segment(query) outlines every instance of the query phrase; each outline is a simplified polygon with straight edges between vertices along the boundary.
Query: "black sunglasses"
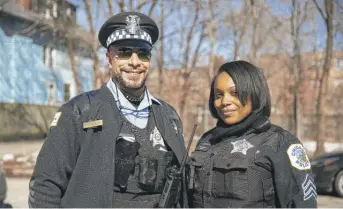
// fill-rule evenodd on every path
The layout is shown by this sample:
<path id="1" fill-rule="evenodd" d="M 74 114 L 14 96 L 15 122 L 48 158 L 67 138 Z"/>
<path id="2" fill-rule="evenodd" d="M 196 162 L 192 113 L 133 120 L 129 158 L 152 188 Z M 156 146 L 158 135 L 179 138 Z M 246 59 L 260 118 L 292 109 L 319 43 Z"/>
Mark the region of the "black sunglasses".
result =
<path id="1" fill-rule="evenodd" d="M 151 57 L 151 51 L 145 48 L 133 48 L 125 47 L 121 47 L 119 48 L 115 48 L 114 52 L 120 59 L 125 60 L 129 60 L 134 52 L 135 53 L 136 53 L 140 60 L 144 62 L 146 62 L 150 61 Z"/>

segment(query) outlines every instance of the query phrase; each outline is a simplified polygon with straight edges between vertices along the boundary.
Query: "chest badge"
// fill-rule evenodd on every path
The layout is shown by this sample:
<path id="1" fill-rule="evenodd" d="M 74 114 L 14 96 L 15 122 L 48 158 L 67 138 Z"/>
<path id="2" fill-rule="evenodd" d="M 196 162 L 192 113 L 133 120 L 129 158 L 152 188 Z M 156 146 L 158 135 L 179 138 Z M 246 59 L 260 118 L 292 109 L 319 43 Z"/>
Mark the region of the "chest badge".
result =
<path id="1" fill-rule="evenodd" d="M 234 142 L 231 142 L 231 143 L 233 146 L 233 151 L 232 149 L 231 153 L 240 152 L 245 155 L 246 155 L 248 149 L 253 148 L 251 147 L 255 147 L 249 142 L 245 140 L 247 139 L 242 139 L 244 140 L 238 140 Z"/>
<path id="2" fill-rule="evenodd" d="M 156 127 L 155 127 L 153 131 L 151 132 L 150 136 L 150 140 L 153 144 L 153 147 L 156 147 L 158 150 L 163 151 L 167 151 L 166 148 L 163 137 L 162 136 Z"/>

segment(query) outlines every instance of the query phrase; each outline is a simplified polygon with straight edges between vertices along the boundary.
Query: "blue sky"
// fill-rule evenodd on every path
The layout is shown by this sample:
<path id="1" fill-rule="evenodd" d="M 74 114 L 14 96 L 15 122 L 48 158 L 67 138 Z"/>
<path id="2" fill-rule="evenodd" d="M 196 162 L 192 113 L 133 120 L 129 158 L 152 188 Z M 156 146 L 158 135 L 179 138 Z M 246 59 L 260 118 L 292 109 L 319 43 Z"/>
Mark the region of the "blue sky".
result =
<path id="1" fill-rule="evenodd" d="M 108 16 L 107 10 L 107 1 L 101 0 L 103 8 L 98 8 L 96 0 L 92 0 L 92 9 L 93 19 L 97 32 L 101 26 L 106 20 Z M 317 32 L 311 41 L 313 43 L 315 41 L 318 47 L 324 49 L 326 42 L 325 43 L 326 38 L 325 23 L 318 12 L 315 17 Z M 276 15 L 282 15 L 286 17 L 290 15 L 290 7 L 289 2 L 283 1 L 267 0 L 272 6 L 272 13 Z M 78 7 L 77 14 L 77 19 L 78 23 L 87 29 L 90 29 L 87 20 L 87 15 L 85 11 L 84 6 L 83 0 L 67 0 L 72 3 Z M 232 50 L 233 43 L 229 33 L 223 37 L 227 37 L 225 43 L 221 46 L 216 48 L 216 54 L 221 55 L 228 59 L 233 55 Z M 174 13 L 166 20 L 167 24 L 178 24 L 180 18 L 178 14 Z M 335 43 L 341 43 L 339 44 L 334 44 L 335 49 L 343 49 L 342 34 L 336 34 L 335 39 Z M 236 0 L 231 0 L 231 7 L 239 9 L 242 5 L 242 1 Z M 183 49 L 178 47 L 174 44 L 170 51 L 177 56 Z M 208 42 L 202 47 L 202 52 L 206 53 L 209 49 Z M 158 7 L 156 7 L 154 13 L 153 19 L 158 18 L 159 14 Z M 309 44 L 304 51 L 311 51 L 313 48 L 313 44 Z M 310 25 L 306 25 L 303 27 L 303 31 L 309 30 Z M 165 27 L 165 33 L 168 34 L 168 30 L 174 30 L 170 27 L 171 28 Z M 185 17 L 191 18 L 191 14 L 187 14 L 186 10 Z M 195 39 L 191 45 L 194 46 L 196 45 L 197 39 Z M 166 57 L 165 60 L 166 62 L 171 61 L 171 58 Z M 323 2 L 321 0 L 319 5 L 323 6 Z M 120 12 L 115 10 L 114 10 L 115 13 Z M 244 50 L 244 47 L 241 49 Z M 145 12 L 143 9 L 143 13 Z"/>

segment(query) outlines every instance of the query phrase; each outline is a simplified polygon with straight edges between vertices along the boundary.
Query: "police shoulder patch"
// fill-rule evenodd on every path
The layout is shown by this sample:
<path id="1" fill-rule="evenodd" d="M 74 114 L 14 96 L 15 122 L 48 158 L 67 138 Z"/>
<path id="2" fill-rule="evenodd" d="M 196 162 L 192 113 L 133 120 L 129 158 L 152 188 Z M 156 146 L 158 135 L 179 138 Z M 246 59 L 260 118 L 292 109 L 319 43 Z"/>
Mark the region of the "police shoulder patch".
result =
<path id="1" fill-rule="evenodd" d="M 55 115 L 53 120 L 50 126 L 56 126 L 60 117 L 62 113 L 63 112 L 57 112 Z"/>
<path id="2" fill-rule="evenodd" d="M 311 165 L 305 150 L 302 144 L 291 144 L 287 150 L 287 153 L 290 160 L 292 166 L 300 170 L 304 170 L 311 169 Z"/>

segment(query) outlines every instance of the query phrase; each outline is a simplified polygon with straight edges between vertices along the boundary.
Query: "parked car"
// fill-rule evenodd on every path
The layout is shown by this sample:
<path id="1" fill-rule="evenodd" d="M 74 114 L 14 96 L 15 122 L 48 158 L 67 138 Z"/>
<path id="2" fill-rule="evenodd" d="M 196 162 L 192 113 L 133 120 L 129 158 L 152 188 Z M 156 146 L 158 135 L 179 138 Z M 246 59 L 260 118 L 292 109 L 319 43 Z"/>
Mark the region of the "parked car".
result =
<path id="1" fill-rule="evenodd" d="M 343 151 L 335 152 L 326 154 L 315 158 L 311 161 L 312 171 L 314 175 L 314 180 L 318 191 L 331 192 L 335 192 L 341 197 L 343 197 Z"/>

